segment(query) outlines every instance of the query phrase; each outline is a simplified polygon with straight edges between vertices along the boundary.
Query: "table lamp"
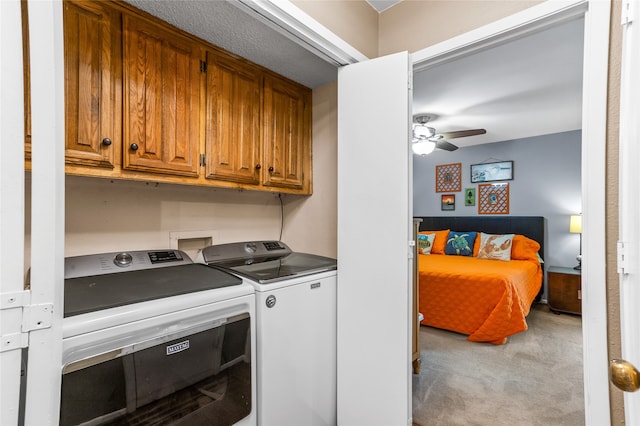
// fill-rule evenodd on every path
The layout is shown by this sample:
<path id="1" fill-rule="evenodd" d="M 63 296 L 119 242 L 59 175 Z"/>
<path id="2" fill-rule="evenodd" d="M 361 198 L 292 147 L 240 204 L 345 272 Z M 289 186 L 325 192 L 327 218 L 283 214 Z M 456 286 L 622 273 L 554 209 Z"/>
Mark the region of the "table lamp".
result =
<path id="1" fill-rule="evenodd" d="M 576 258 L 579 264 L 573 268 L 576 270 L 581 270 L 581 242 L 582 224 L 581 215 L 571 215 L 570 220 L 570 224 L 569 233 L 576 233 L 580 234 L 580 250 L 579 254 Z"/>

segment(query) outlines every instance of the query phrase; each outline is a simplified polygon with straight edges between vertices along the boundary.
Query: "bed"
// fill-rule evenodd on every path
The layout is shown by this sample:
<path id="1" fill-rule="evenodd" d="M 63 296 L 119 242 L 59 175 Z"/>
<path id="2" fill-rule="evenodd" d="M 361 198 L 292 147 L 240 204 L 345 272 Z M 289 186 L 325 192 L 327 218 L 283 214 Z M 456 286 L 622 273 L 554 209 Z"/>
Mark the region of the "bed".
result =
<path id="1" fill-rule="evenodd" d="M 497 345 L 506 343 L 508 336 L 527 330 L 526 318 L 533 303 L 539 300 L 543 291 L 544 217 L 511 216 L 502 218 L 492 217 L 421 217 L 419 243 L 422 247 L 426 238 L 431 239 L 428 251 L 433 248 L 433 253 L 418 255 L 418 301 L 419 311 L 424 317 L 421 324 L 465 334 L 470 341 L 491 343 Z M 476 232 L 475 239 L 469 237 Z"/>

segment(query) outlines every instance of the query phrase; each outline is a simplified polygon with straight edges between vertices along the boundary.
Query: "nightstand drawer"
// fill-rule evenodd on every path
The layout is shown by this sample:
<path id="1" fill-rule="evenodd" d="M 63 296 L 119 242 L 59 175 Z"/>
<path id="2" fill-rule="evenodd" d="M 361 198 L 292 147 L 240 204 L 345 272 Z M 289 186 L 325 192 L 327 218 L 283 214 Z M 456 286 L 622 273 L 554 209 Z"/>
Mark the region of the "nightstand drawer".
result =
<path id="1" fill-rule="evenodd" d="M 548 278 L 548 303 L 551 310 L 554 311 L 581 314 L 581 307 L 582 303 L 581 296 L 581 275 L 579 270 L 575 270 L 571 268 L 552 267 L 547 270 Z"/>

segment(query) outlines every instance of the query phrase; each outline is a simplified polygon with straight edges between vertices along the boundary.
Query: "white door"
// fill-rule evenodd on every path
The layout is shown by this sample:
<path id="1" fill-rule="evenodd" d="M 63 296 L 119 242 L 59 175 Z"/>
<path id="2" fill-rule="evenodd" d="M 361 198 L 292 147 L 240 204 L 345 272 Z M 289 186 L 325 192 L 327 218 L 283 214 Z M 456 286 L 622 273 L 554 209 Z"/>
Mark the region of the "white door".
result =
<path id="1" fill-rule="evenodd" d="M 640 311 L 638 307 L 640 300 L 640 252 L 637 247 L 640 242 L 640 224 L 638 218 L 640 207 L 640 181 L 637 176 L 637 166 L 640 159 L 640 122 L 637 118 L 640 111 L 640 82 L 637 77 L 640 72 L 640 56 L 637 52 L 640 47 L 640 35 L 638 7 L 634 1 L 623 2 L 623 48 L 621 90 L 620 131 L 620 146 L 619 163 L 620 169 L 619 192 L 619 217 L 620 221 L 619 238 L 620 243 L 619 252 L 621 332 L 622 346 L 622 358 L 640 369 Z M 633 425 L 640 425 L 640 392 L 624 392 L 624 400 L 626 424 Z"/>
<path id="2" fill-rule="evenodd" d="M 409 244 L 411 232 L 411 158 L 409 146 L 410 111 L 410 65 L 408 53 L 404 52 L 340 68 L 338 76 L 338 310 L 338 425 L 394 425 L 411 424 L 410 319 L 411 303 Z"/>

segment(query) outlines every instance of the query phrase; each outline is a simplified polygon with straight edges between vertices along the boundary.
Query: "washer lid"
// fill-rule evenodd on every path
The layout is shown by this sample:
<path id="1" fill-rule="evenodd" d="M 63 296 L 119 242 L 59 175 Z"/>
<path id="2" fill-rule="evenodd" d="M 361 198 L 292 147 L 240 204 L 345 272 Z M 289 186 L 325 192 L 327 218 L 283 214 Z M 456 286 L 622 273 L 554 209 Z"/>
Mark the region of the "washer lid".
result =
<path id="1" fill-rule="evenodd" d="M 201 264 L 188 264 L 161 268 L 129 271 L 116 273 L 70 278 L 65 279 L 64 288 L 64 317 L 68 317 L 109 308 L 199 291 L 215 289 L 242 284 L 242 279 L 223 271 L 213 269 Z"/>
<path id="2" fill-rule="evenodd" d="M 263 284 L 272 283 L 295 277 L 309 275 L 321 272 L 337 269 L 337 263 L 336 259 L 311 254 L 301 253 L 293 253 L 283 256 L 238 259 L 227 261 L 211 263 L 211 265 L 228 270 L 248 278 L 256 282 Z"/>

